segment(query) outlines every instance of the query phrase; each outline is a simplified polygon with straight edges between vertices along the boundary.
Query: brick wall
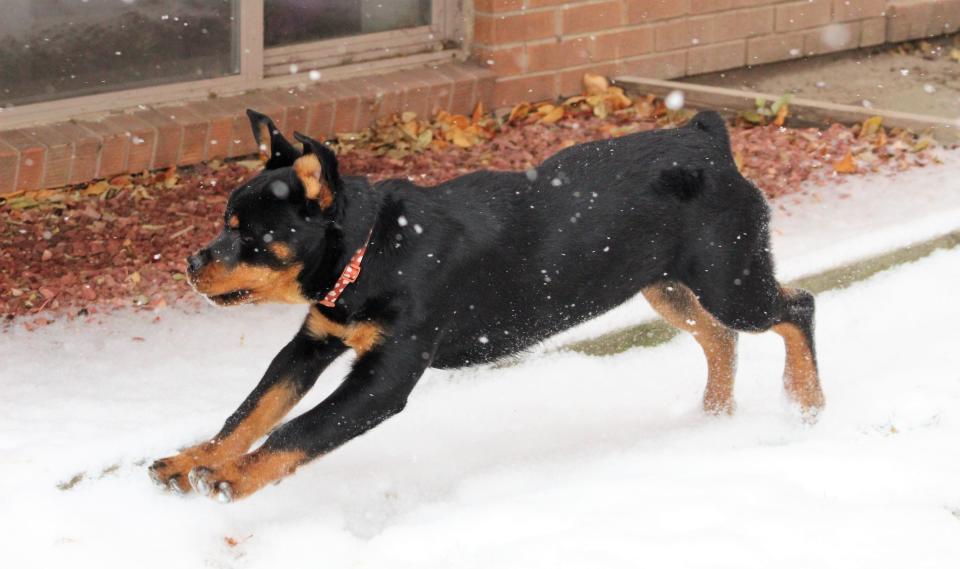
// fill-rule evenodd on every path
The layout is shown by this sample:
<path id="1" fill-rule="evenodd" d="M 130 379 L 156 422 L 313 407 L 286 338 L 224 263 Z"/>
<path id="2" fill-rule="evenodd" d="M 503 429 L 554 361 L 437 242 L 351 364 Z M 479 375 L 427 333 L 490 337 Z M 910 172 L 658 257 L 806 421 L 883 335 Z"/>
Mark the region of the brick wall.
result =
<path id="1" fill-rule="evenodd" d="M 960 0 L 475 0 L 474 60 L 498 74 L 494 98 L 496 105 L 510 105 L 522 100 L 537 100 L 578 93 L 581 75 L 587 71 L 608 75 L 629 74 L 660 78 L 673 78 L 844 50 L 952 32 L 960 25 Z"/>
<path id="2" fill-rule="evenodd" d="M 126 173 L 191 164 L 210 159 L 249 155 L 258 152 L 244 110 L 251 107 L 270 116 L 289 138 L 295 130 L 319 139 L 368 127 L 375 119 L 403 110 L 412 110 L 425 117 L 441 109 L 463 114 L 470 113 L 478 101 L 490 109 L 495 79 L 491 71 L 469 64 L 447 64 L 330 82 L 317 83 L 305 89 L 282 89 L 153 108 L 142 106 L 129 112 L 112 113 L 99 119 L 89 119 L 5 130 L 0 126 L 0 195 L 16 191 L 58 187 Z"/>

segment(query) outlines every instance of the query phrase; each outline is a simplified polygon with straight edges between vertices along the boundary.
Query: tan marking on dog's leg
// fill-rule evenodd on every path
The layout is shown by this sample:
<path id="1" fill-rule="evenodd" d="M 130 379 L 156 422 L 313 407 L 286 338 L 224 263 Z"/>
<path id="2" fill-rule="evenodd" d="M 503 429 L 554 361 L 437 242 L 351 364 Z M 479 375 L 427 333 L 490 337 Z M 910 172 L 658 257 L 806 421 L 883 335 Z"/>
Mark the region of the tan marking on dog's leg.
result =
<path id="1" fill-rule="evenodd" d="M 210 471 L 202 474 L 207 487 L 211 489 L 211 497 L 217 497 L 219 493 L 229 492 L 229 497 L 223 501 L 234 501 L 248 496 L 270 483 L 274 483 L 294 473 L 298 467 L 307 461 L 307 454 L 301 451 L 274 451 L 262 448 L 254 452 L 225 463 Z M 224 489 L 224 482 L 229 486 Z"/>
<path id="2" fill-rule="evenodd" d="M 791 323 L 781 323 L 770 328 L 784 339 L 786 351 L 786 358 L 784 374 L 784 386 L 789 396 L 799 404 L 805 413 L 814 414 L 824 405 L 825 401 L 820 382 L 816 362 L 805 334 L 799 327 Z"/>
<path id="3" fill-rule="evenodd" d="M 284 417 L 299 399 L 293 388 L 284 382 L 273 387 L 262 396 L 252 411 L 245 417 L 223 438 L 215 438 L 183 450 L 177 455 L 158 460 L 153 467 L 154 475 L 159 477 L 164 483 L 172 482 L 178 485 L 181 491 L 188 492 L 190 488 L 186 476 L 193 468 L 200 467 L 214 468 L 246 453 L 254 442 L 265 434 Z"/>
<path id="4" fill-rule="evenodd" d="M 655 310 L 671 325 L 692 334 L 701 347 L 707 360 L 708 374 L 703 403 L 705 411 L 716 414 L 732 414 L 735 408 L 733 393 L 735 374 L 737 334 L 724 326 L 704 309 L 691 291 L 680 283 L 660 283 L 643 289 L 642 293 Z"/>
<path id="5" fill-rule="evenodd" d="M 383 336 L 383 328 L 372 322 L 360 322 L 344 325 L 333 321 L 323 315 L 316 307 L 311 307 L 305 326 L 310 335 L 317 339 L 322 339 L 328 336 L 333 336 L 338 338 L 355 351 L 358 356 L 364 354 L 378 344 Z"/>

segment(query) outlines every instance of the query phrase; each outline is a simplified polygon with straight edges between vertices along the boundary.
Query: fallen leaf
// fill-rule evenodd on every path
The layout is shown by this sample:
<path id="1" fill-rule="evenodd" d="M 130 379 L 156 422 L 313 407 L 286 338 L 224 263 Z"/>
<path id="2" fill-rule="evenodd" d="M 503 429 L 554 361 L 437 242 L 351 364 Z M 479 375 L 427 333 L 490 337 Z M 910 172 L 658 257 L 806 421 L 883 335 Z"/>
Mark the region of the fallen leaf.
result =
<path id="1" fill-rule="evenodd" d="M 551 124 L 555 123 L 560 120 L 564 117 L 564 108 L 561 106 L 557 106 L 543 116 L 540 120 L 541 123 Z"/>
<path id="2" fill-rule="evenodd" d="M 882 123 L 882 116 L 877 115 L 865 120 L 862 124 L 860 130 L 859 137 L 862 138 L 876 134 Z"/>
<path id="3" fill-rule="evenodd" d="M 851 152 L 847 151 L 845 155 L 841 160 L 834 163 L 833 167 L 835 172 L 839 173 L 850 174 L 857 172 L 857 167 L 855 163 Z"/>
<path id="4" fill-rule="evenodd" d="M 595 95 L 605 93 L 610 87 L 609 82 L 606 77 L 597 74 L 585 73 L 582 78 L 583 92 L 588 95 Z"/>

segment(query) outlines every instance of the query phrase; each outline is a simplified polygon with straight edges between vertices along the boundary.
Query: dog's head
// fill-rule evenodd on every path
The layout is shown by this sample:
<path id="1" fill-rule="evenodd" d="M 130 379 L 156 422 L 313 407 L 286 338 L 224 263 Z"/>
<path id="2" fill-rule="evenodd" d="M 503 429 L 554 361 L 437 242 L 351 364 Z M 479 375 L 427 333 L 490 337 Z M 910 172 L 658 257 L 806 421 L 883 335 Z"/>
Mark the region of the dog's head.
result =
<path id="1" fill-rule="evenodd" d="M 309 302 L 302 291 L 301 277 L 308 259 L 315 258 L 310 253 L 322 248 L 327 228 L 331 225 L 338 194 L 342 188 L 335 153 L 323 144 L 299 133 L 293 135 L 303 146 L 302 154 L 282 135 L 268 116 L 248 110 L 255 138 L 266 161 L 265 169 L 232 191 L 224 215 L 224 227 L 212 242 L 187 259 L 188 279 L 195 289 L 217 304 L 225 306 L 253 302 L 277 302 L 294 303 Z"/>

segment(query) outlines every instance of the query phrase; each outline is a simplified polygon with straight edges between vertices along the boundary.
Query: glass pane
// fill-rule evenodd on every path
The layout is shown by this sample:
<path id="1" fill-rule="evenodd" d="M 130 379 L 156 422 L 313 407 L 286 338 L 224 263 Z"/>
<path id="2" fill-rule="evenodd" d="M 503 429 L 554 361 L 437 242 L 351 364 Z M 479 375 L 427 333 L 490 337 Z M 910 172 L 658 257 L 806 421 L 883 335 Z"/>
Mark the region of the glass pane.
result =
<path id="1" fill-rule="evenodd" d="M 265 0 L 265 47 L 272 47 L 347 36 L 427 25 L 431 23 L 432 0 Z"/>
<path id="2" fill-rule="evenodd" d="M 3 0 L 0 21 L 0 105 L 14 105 L 130 88 L 224 76 L 239 73 L 239 0 Z"/>

